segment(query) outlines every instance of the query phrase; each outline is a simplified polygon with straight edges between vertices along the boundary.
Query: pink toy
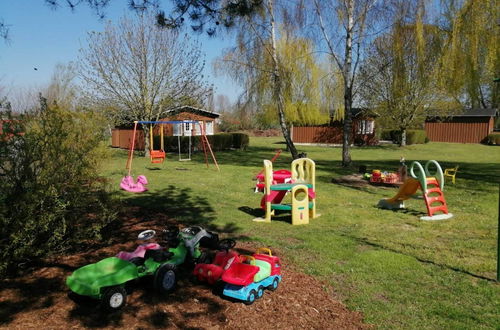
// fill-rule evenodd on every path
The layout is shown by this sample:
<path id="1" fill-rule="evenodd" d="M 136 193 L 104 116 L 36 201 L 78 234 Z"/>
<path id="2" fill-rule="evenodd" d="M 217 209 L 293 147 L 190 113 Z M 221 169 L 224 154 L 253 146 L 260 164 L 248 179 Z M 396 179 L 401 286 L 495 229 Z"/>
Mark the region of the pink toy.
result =
<path id="1" fill-rule="evenodd" d="M 155 250 L 160 248 L 160 245 L 156 243 L 149 243 L 147 244 L 143 244 L 138 246 L 134 252 L 131 252 L 121 251 L 115 256 L 117 257 L 124 260 L 128 261 L 132 259 L 137 257 L 144 258 L 145 252 L 148 250 Z"/>
<path id="2" fill-rule="evenodd" d="M 137 178 L 137 183 L 135 183 L 133 177 L 131 176 L 125 176 L 122 180 L 120 184 L 120 188 L 130 192 L 138 193 L 143 192 L 147 190 L 146 186 L 148 183 L 147 178 L 143 175 L 139 175 Z"/>

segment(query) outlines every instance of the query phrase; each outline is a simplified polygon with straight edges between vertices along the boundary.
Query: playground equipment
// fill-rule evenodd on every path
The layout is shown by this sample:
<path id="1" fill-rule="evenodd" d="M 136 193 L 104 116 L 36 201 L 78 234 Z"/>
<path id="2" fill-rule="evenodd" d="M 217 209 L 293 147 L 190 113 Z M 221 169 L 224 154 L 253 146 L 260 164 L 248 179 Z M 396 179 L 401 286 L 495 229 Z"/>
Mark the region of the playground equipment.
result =
<path id="1" fill-rule="evenodd" d="M 271 222 L 271 218 L 274 214 L 275 210 L 282 210 L 291 211 L 293 225 L 308 224 L 310 218 L 317 218 L 316 210 L 315 175 L 315 165 L 314 161 L 308 158 L 300 158 L 293 161 L 291 165 L 291 179 L 290 183 L 272 184 L 273 180 L 273 176 L 272 163 L 268 160 L 264 160 L 264 195 L 261 201 L 261 206 L 265 211 L 265 217 L 252 219 L 255 221 L 262 222 Z M 292 204 L 282 204 L 282 201 L 288 191 L 291 191 Z"/>
<path id="2" fill-rule="evenodd" d="M 273 184 L 280 183 L 288 183 L 291 179 L 291 174 L 290 170 L 283 169 L 279 170 L 273 171 Z M 264 173 L 263 173 L 265 169 L 264 168 L 254 177 L 258 180 L 257 181 L 255 188 L 255 193 L 260 192 L 258 191 L 263 191 L 265 186 L 264 179 Z M 270 161 L 272 163 L 278 158 L 282 151 L 283 150 L 277 148 L 276 153 Z"/>
<path id="3" fill-rule="evenodd" d="M 240 256 L 241 258 L 246 259 L 249 263 L 242 262 L 238 263 L 234 263 L 222 274 L 222 281 L 226 283 L 223 291 L 223 295 L 241 300 L 246 304 L 251 304 L 257 299 L 262 297 L 264 293 L 264 289 L 268 289 L 272 291 L 276 290 L 281 280 L 281 265 L 278 257 L 272 255 L 271 250 L 267 248 L 260 248 L 251 256 Z"/>
<path id="4" fill-rule="evenodd" d="M 127 191 L 137 193 L 143 192 L 147 190 L 146 184 L 147 185 L 148 183 L 147 178 L 143 175 L 139 175 L 137 178 L 137 182 L 135 182 L 132 176 L 128 175 L 121 180 L 120 184 L 120 188 Z"/>
<path id="5" fill-rule="evenodd" d="M 163 134 L 164 130 L 162 125 L 160 125 L 160 148 L 161 149 L 157 150 L 154 149 L 153 128 L 152 124 L 150 122 L 150 130 L 149 128 L 150 136 L 150 157 L 151 163 L 163 163 L 164 160 L 166 155 L 164 149 L 164 138 Z"/>
<path id="6" fill-rule="evenodd" d="M 160 149 L 156 150 L 154 149 L 153 136 L 153 124 L 157 124 L 161 125 L 166 124 L 198 124 L 201 132 L 201 142 L 207 168 L 208 168 L 208 159 L 207 152 L 209 152 L 216 167 L 220 172 L 218 164 L 209 142 L 202 124 L 196 121 L 134 121 L 134 128 L 126 165 L 128 172 L 126 176 L 121 180 L 120 187 L 127 191 L 136 193 L 143 192 L 148 189 L 144 186 L 148 183 L 146 177 L 143 175 L 138 176 L 136 183 L 131 175 L 133 158 L 138 124 L 150 124 L 150 132 L 149 136 L 150 140 L 150 158 L 152 163 L 162 163 L 166 156 L 164 149 L 164 145 L 163 126 L 160 126 Z M 179 138 L 179 160 L 190 160 L 191 138 L 190 137 L 189 152 L 189 159 L 181 159 L 180 148 L 180 136 Z"/>
<path id="7" fill-rule="evenodd" d="M 403 202 L 415 194 L 420 187 L 422 191 L 428 214 L 429 215 L 419 218 L 422 220 L 443 220 L 451 218 L 453 216 L 448 210 L 443 191 L 444 187 L 444 179 L 443 172 L 438 162 L 434 160 L 429 160 L 424 167 L 417 161 L 412 162 L 410 169 L 410 174 L 411 178 L 408 178 L 399 189 L 398 193 L 393 197 L 389 199 L 383 199 L 378 202 L 378 207 L 388 209 L 400 209 L 405 207 Z M 430 165 L 436 166 L 436 172 L 432 175 L 429 170 Z M 415 167 L 417 171 L 415 175 Z"/>
<path id="8" fill-rule="evenodd" d="M 458 171 L 459 167 L 458 165 L 453 168 L 449 168 L 445 169 L 444 174 L 445 177 L 451 177 L 452 179 L 452 183 L 455 184 L 455 180 L 456 174 Z"/>

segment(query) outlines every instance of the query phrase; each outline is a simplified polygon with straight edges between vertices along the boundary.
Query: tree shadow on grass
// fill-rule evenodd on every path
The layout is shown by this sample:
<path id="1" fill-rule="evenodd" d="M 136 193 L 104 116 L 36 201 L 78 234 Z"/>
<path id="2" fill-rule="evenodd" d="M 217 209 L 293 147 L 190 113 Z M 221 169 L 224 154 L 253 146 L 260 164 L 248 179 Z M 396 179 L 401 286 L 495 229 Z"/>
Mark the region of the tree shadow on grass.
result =
<path id="1" fill-rule="evenodd" d="M 291 224 L 292 223 L 291 212 L 289 211 L 275 210 L 275 215 L 273 216 L 272 217 L 271 221 L 279 221 L 286 222 Z M 252 208 L 248 206 L 242 206 L 237 209 L 245 213 L 254 217 L 264 217 L 265 213 L 263 209 L 259 207 L 260 208 Z"/>

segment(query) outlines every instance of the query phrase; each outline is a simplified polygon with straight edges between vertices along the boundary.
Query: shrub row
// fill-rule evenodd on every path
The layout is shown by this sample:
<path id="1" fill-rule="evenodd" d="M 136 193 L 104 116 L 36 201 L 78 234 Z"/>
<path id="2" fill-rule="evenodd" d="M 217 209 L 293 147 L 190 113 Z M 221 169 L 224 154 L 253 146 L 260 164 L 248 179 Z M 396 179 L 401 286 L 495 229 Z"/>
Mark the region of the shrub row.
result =
<path id="1" fill-rule="evenodd" d="M 426 134 L 425 130 L 410 130 L 412 129 L 406 131 L 406 145 L 417 144 L 421 144 L 428 143 L 429 140 Z M 381 130 L 381 140 L 389 140 L 395 143 L 399 144 L 401 141 L 401 130 L 385 129 Z"/>
<path id="2" fill-rule="evenodd" d="M 249 144 L 249 135 L 242 133 L 219 133 L 214 135 L 206 135 L 213 151 L 227 150 L 232 148 L 245 151 Z M 190 138 L 186 136 L 179 137 L 175 136 L 164 137 L 164 147 L 166 152 L 177 152 L 179 149 L 179 139 L 180 141 L 180 147 L 182 151 L 187 151 L 189 147 L 189 142 Z M 191 146 L 193 150 L 202 150 L 201 140 L 201 136 L 191 136 Z M 154 146 L 160 146 L 160 136 L 155 136 Z"/>
<path id="3" fill-rule="evenodd" d="M 500 145 L 500 133 L 492 133 L 487 136 L 487 144 L 493 144 Z"/>

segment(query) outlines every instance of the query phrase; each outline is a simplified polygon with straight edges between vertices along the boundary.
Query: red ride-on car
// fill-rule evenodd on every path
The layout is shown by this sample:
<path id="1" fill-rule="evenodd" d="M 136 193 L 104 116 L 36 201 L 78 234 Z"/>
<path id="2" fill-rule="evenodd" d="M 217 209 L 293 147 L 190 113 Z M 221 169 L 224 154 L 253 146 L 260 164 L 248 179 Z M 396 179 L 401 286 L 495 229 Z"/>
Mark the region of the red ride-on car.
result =
<path id="1" fill-rule="evenodd" d="M 194 269 L 193 274 L 200 282 L 206 282 L 211 285 L 218 281 L 221 277 L 224 272 L 230 268 L 233 264 L 242 262 L 240 257 L 235 251 L 230 251 L 236 244 L 235 240 L 229 239 L 224 239 L 219 242 L 218 246 L 218 250 L 220 250 L 216 255 L 212 264 L 197 264 Z"/>

